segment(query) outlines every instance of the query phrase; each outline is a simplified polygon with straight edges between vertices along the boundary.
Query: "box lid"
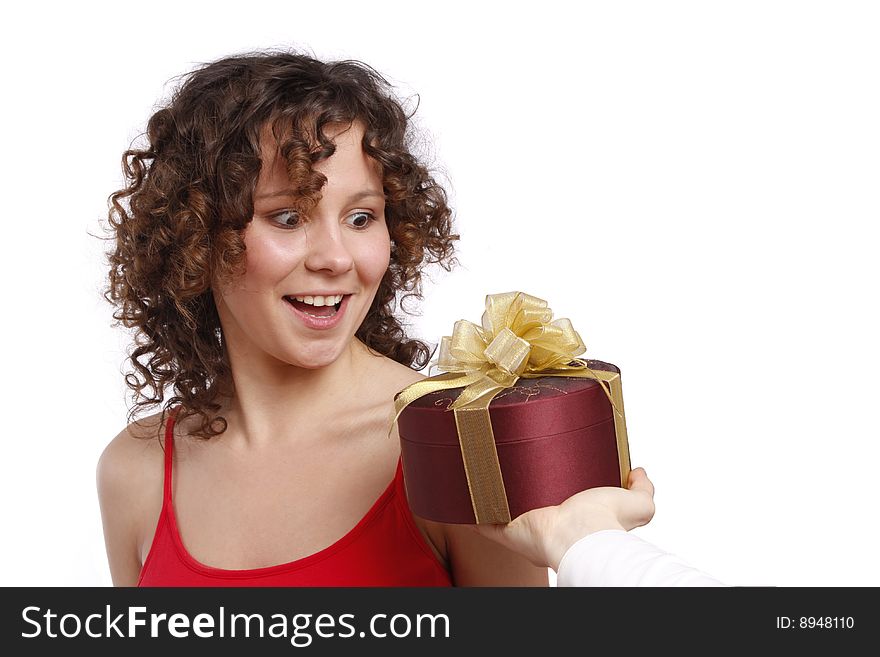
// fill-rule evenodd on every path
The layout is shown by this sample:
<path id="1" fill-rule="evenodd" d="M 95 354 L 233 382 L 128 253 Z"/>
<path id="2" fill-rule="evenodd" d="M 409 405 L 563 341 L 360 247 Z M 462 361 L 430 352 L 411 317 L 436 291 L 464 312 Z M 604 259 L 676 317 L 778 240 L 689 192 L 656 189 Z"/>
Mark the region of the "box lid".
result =
<path id="1" fill-rule="evenodd" d="M 604 391 L 595 380 L 575 377 L 550 376 L 537 378 L 519 378 L 514 387 L 499 392 L 492 400 L 489 407 L 493 434 L 497 443 L 534 439 L 577 430 L 607 421 L 612 415 L 612 407 Z M 453 411 L 446 408 L 461 394 L 463 387 L 430 393 L 410 403 L 398 418 L 398 429 L 401 439 L 424 444 L 458 445 L 458 436 Z M 590 368 L 619 372 L 616 366 L 598 361 L 587 361 Z"/>

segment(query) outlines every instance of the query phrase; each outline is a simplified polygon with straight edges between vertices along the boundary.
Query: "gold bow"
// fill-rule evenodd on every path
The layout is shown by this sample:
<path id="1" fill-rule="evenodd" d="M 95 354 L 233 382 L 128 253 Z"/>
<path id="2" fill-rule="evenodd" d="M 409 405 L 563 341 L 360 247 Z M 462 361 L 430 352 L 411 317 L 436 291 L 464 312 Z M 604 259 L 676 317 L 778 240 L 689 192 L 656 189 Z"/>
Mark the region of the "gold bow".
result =
<path id="1" fill-rule="evenodd" d="M 401 412 L 410 402 L 434 391 L 464 387 L 458 398 L 446 408 L 454 413 L 476 523 L 503 523 L 511 520 L 488 409 L 493 397 L 501 391 L 514 386 L 519 377 L 569 376 L 595 379 L 611 401 L 614 413 L 621 472 L 621 485 L 625 486 L 629 465 L 623 404 L 618 373 L 589 369 L 586 361 L 575 357 L 587 349 L 568 318 L 552 321 L 552 312 L 545 300 L 520 292 L 487 295 L 481 327 L 463 319 L 456 322 L 452 336 L 442 336 L 436 367 L 446 373 L 430 377 L 406 387 L 397 394 L 389 436 Z"/>

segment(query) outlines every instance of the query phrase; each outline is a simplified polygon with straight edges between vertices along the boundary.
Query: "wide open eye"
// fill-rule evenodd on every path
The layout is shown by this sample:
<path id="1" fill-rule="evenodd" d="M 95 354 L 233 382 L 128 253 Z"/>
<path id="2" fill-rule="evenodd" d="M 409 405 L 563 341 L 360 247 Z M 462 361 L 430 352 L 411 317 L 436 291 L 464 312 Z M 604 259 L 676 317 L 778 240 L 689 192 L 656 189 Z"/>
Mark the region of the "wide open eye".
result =
<path id="1" fill-rule="evenodd" d="M 291 228 L 295 228 L 299 226 L 301 221 L 299 213 L 292 209 L 285 209 L 270 216 L 271 220 L 282 227 Z"/>
<path id="2" fill-rule="evenodd" d="M 351 214 L 348 218 L 362 223 L 354 224 L 354 228 L 365 229 L 373 222 L 377 220 L 376 217 L 372 213 L 364 211 L 358 211 Z"/>

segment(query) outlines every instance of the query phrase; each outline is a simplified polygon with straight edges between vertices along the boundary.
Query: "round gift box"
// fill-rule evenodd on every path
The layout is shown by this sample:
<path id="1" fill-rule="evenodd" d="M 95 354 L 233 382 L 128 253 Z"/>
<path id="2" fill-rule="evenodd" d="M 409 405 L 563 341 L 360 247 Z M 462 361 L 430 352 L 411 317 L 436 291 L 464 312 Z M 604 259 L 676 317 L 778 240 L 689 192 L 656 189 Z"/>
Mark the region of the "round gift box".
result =
<path id="1" fill-rule="evenodd" d="M 593 487 L 622 485 L 612 406 L 600 384 L 592 379 L 556 376 L 538 378 L 519 378 L 514 387 L 498 392 L 489 405 L 490 418 L 511 519 L 531 509 L 558 504 L 577 492 Z M 411 402 L 398 417 L 398 427 L 407 497 L 413 513 L 423 518 L 446 523 L 472 524 L 476 522 L 470 495 L 453 411 L 446 408 L 459 396 L 463 387 L 431 393 Z M 590 368 L 619 372 L 615 365 L 588 360 Z"/>

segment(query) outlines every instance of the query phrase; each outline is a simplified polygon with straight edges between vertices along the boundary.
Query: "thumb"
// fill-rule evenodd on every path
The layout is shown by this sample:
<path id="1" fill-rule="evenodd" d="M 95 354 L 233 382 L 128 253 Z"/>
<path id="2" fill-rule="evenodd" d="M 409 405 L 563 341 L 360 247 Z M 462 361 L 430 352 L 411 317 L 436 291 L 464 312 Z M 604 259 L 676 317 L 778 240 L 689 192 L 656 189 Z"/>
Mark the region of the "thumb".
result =
<path id="1" fill-rule="evenodd" d="M 646 493 L 653 498 L 655 491 L 653 484 L 647 476 L 645 469 L 641 467 L 634 469 L 630 471 L 628 486 L 629 490 Z"/>

